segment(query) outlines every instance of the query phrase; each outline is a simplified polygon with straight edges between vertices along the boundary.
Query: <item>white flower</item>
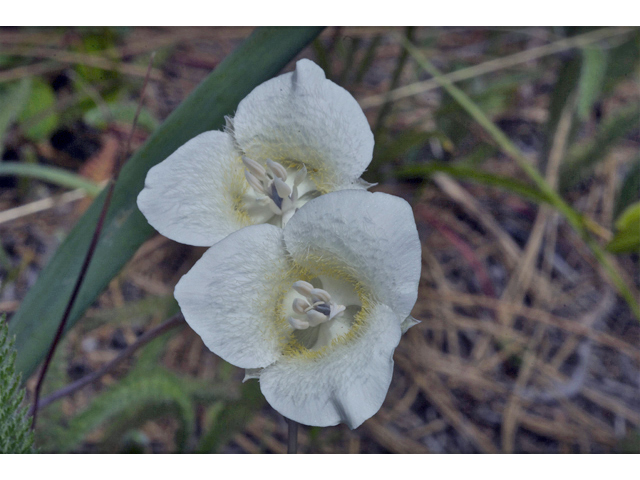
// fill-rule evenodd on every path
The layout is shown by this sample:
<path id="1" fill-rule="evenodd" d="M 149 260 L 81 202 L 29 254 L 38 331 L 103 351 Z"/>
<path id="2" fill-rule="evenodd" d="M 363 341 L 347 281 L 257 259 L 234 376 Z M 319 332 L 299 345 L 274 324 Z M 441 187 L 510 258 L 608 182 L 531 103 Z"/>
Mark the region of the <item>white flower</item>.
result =
<path id="1" fill-rule="evenodd" d="M 298 208 L 307 201 L 322 194 L 343 189 L 365 189 L 371 186 L 359 178 L 371 161 L 374 141 L 367 119 L 355 99 L 343 88 L 326 79 L 321 68 L 307 59 L 298 61 L 294 72 L 281 75 L 258 86 L 239 104 L 235 117 L 227 120 L 226 131 L 211 131 L 198 135 L 148 172 L 144 188 L 138 198 L 138 206 L 153 227 L 168 238 L 190 245 L 210 246 L 242 227 L 264 223 L 283 226 Z"/>
<path id="2" fill-rule="evenodd" d="M 272 407 L 288 418 L 307 425 L 328 426 L 343 422 L 354 429 L 378 411 L 390 385 L 393 369 L 393 353 L 403 332 L 416 322 L 409 315 L 416 301 L 421 265 L 421 248 L 411 208 L 404 200 L 390 195 L 359 190 L 346 190 L 322 196 L 304 205 L 282 229 L 268 224 L 247 227 L 232 234 L 208 250 L 176 286 L 175 294 L 185 318 L 212 351 L 230 363 L 247 370 L 247 378 L 259 377 L 261 390 Z"/>

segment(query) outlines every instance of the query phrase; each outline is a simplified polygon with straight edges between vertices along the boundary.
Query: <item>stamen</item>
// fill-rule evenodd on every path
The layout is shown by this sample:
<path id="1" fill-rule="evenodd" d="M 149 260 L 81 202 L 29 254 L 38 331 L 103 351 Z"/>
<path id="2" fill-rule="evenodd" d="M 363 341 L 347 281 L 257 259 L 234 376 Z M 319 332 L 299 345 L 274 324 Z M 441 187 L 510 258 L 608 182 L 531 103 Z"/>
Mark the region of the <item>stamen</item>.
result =
<path id="1" fill-rule="evenodd" d="M 302 295 L 306 297 L 310 297 L 310 292 L 314 289 L 313 285 L 305 281 L 300 280 L 295 282 L 292 287 L 295 291 Z"/>
<path id="2" fill-rule="evenodd" d="M 262 182 L 261 182 L 252 174 L 247 170 L 245 170 L 245 177 L 250 186 L 256 191 L 256 193 L 262 194 L 266 194 L 266 191 L 264 189 Z"/>
<path id="3" fill-rule="evenodd" d="M 266 170 L 257 162 L 247 157 L 243 156 L 242 161 L 246 168 L 251 173 L 257 178 L 262 180 L 266 178 Z"/>
<path id="4" fill-rule="evenodd" d="M 297 330 L 301 330 L 309 328 L 310 324 L 309 322 L 303 319 L 297 319 L 293 317 L 289 317 L 288 320 L 290 324 L 293 328 Z"/>
<path id="5" fill-rule="evenodd" d="M 315 288 L 310 291 L 310 296 L 312 300 L 313 303 L 320 301 L 327 303 L 331 302 L 331 298 L 329 294 L 329 293 L 324 290 L 317 288 Z"/>
<path id="6" fill-rule="evenodd" d="M 307 175 L 307 170 L 305 165 L 303 164 L 302 168 L 297 171 L 294 178 L 294 186 L 298 186 L 299 185 L 303 182 Z"/>
<path id="7" fill-rule="evenodd" d="M 325 315 L 318 311 L 312 309 L 306 313 L 307 319 L 309 326 L 314 327 L 322 323 L 324 323 L 328 320 L 328 316 Z"/>
<path id="8" fill-rule="evenodd" d="M 270 159 L 265 160 L 267 166 L 243 155 L 241 159 L 245 168 L 245 178 L 257 195 L 246 197 L 246 210 L 255 209 L 256 215 L 262 217 L 269 214 L 262 207 L 266 207 L 276 216 L 281 218 L 267 221 L 283 228 L 300 206 L 319 194 L 317 190 L 306 191 L 301 200 L 298 189 L 305 180 L 308 174 L 306 166 L 302 163 L 297 170 L 293 170 L 288 174 L 287 169 L 281 164 Z M 293 176 L 291 181 L 286 183 L 287 178 Z"/>
<path id="9" fill-rule="evenodd" d="M 279 178 L 285 182 L 287 178 L 287 173 L 285 168 L 280 164 L 269 159 L 267 159 L 266 163 L 268 167 L 274 175 L 275 178 Z"/>
<path id="10" fill-rule="evenodd" d="M 296 298 L 293 302 L 293 306 L 292 307 L 295 312 L 303 316 L 310 307 L 309 303 L 304 300 L 300 298 Z"/>
<path id="11" fill-rule="evenodd" d="M 275 178 L 273 182 L 274 185 L 277 191 L 279 196 L 284 199 L 284 198 L 288 198 L 289 196 L 292 192 L 292 188 L 282 180 L 279 178 Z"/>

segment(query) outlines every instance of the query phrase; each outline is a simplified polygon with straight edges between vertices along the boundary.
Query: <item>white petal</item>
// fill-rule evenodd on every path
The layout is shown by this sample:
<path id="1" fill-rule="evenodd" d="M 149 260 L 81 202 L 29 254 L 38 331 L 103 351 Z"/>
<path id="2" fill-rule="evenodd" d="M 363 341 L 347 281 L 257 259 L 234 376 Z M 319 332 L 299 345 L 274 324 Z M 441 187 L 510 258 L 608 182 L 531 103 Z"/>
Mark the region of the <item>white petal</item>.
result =
<path id="1" fill-rule="evenodd" d="M 243 383 L 251 379 L 257 379 L 259 378 L 262 371 L 262 370 L 263 369 L 260 368 L 256 369 L 245 369 L 245 375 L 242 381 Z"/>
<path id="2" fill-rule="evenodd" d="M 353 305 L 357 306 L 361 306 L 360 300 L 357 294 L 354 290 L 354 285 L 347 281 L 339 278 L 331 277 L 324 275 L 320 275 L 319 278 L 322 283 L 322 287 L 325 291 L 330 292 L 331 297 L 331 301 L 338 305 L 349 306 Z"/>
<path id="3" fill-rule="evenodd" d="M 388 305 L 404 320 L 410 313 L 416 301 L 421 267 L 421 247 L 412 211 L 408 203 L 400 198 L 382 193 L 372 193 L 360 190 L 343 190 L 318 197 L 301 207 L 284 228 L 285 244 L 294 261 L 313 270 L 318 268 L 318 258 L 328 262 L 346 266 L 358 280 L 368 287 L 379 301 Z"/>
<path id="4" fill-rule="evenodd" d="M 149 170 L 145 182 L 145 186 L 137 198 L 138 206 L 150 224 L 163 235 L 178 242 L 199 246 L 210 246 L 235 231 L 250 223 L 248 219 L 235 213 L 234 198 L 240 197 L 240 193 L 232 190 L 243 188 L 246 183 L 239 154 L 236 150 L 231 135 L 216 131 L 204 132 L 192 139 L 163 161 Z"/>
<path id="5" fill-rule="evenodd" d="M 240 147 L 250 158 L 263 162 L 268 158 L 278 162 L 286 161 L 303 162 L 309 169 L 309 175 L 314 176 L 320 187 L 329 191 L 341 188 L 352 187 L 371 161 L 374 143 L 373 135 L 365 115 L 355 99 L 345 89 L 326 79 L 322 69 L 309 60 L 304 59 L 297 62 L 295 72 L 284 74 L 264 83 L 256 88 L 239 104 L 234 121 L 234 136 Z"/>
<path id="6" fill-rule="evenodd" d="M 411 316 L 409 316 L 401 323 L 402 334 L 405 334 L 409 329 L 418 324 L 422 322 Z"/>
<path id="7" fill-rule="evenodd" d="M 290 278 L 286 278 L 289 266 L 282 239 L 282 230 L 272 225 L 258 225 L 248 227 L 232 234 L 208 250 L 187 274 L 183 276 L 176 286 L 175 295 L 186 321 L 201 337 L 207 347 L 228 362 L 242 368 L 257 368 L 269 365 L 279 358 L 282 345 L 281 332 L 276 326 L 275 307 L 279 287 L 290 289 Z M 289 282 L 281 287 L 280 282 Z"/>
<path id="8" fill-rule="evenodd" d="M 386 305 L 377 305 L 366 320 L 366 328 L 363 333 L 350 341 L 333 347 L 329 353 L 313 358 L 307 358 L 303 356 L 284 357 L 261 372 L 260 387 L 270 405 L 286 417 L 303 424 L 315 426 L 331 426 L 343 422 L 353 429 L 376 413 L 382 405 L 391 381 L 393 370 L 393 352 L 401 337 L 400 320 Z"/>

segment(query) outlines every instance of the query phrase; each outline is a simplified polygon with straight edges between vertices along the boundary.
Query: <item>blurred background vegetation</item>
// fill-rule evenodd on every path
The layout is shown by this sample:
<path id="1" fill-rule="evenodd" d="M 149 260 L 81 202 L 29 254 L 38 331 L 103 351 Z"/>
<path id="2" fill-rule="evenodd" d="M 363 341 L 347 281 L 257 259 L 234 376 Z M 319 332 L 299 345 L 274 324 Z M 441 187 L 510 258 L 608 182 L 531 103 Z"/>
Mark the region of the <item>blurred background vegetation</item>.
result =
<path id="1" fill-rule="evenodd" d="M 300 452 L 405 452 L 638 452 L 640 420 L 639 276 L 640 228 L 640 28 L 362 28 L 316 29 L 266 29 L 254 33 L 252 28 L 1 28 L 0 42 L 0 307 L 16 340 L 16 368 L 25 381 L 27 400 L 32 401 L 38 366 L 46 354 L 84 256 L 105 191 L 131 129 L 151 52 L 155 53 L 139 119 L 132 137 L 134 156 L 123 171 L 94 262 L 46 379 L 34 444 L 44 452 L 286 452 L 286 422 L 264 403 L 256 382 L 241 383 L 243 372 L 215 357 L 179 318 L 172 287 L 205 250 L 181 245 L 153 233 L 134 205 L 147 169 L 198 132 L 218 127 L 252 87 L 280 72 L 292 70 L 296 58 L 311 58 L 324 69 L 328 77 L 351 92 L 363 108 L 377 140 L 372 164 L 363 177 L 383 191 L 404 197 L 413 207 L 423 247 L 423 272 L 414 316 L 423 321 L 400 341 L 392 387 L 380 412 L 354 432 L 345 427 L 301 429 Z"/>

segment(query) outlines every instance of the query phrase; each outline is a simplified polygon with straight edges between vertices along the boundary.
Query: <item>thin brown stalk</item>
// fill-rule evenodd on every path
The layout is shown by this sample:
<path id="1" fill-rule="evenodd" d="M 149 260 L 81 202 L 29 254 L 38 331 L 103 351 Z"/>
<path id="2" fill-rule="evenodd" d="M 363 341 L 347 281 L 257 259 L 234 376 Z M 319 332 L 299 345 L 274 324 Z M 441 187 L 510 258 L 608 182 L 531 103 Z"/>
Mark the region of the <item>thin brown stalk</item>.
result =
<path id="1" fill-rule="evenodd" d="M 67 321 L 87 272 L 98 242 L 106 216 L 108 211 L 115 186 L 123 163 L 122 158 L 128 156 L 132 138 L 134 133 L 142 103 L 143 96 L 150 76 L 154 56 L 152 53 L 147 70 L 147 74 L 142 89 L 140 99 L 125 149 L 117 162 L 114 177 L 110 182 L 100 215 L 78 277 L 71 295 L 42 368 L 40 372 L 34 395 L 33 414 L 31 428 L 34 429 L 36 424 L 39 405 L 40 392 L 49 367 L 56 349 L 62 337 Z"/>
<path id="2" fill-rule="evenodd" d="M 42 409 L 60 399 L 70 395 L 114 370 L 120 364 L 125 360 L 130 357 L 143 346 L 166 332 L 185 323 L 181 314 L 176 314 L 168 320 L 140 336 L 138 339 L 124 350 L 115 358 L 94 372 L 85 376 L 70 384 L 54 392 L 41 400 L 38 405 L 38 409 Z M 35 403 L 30 409 L 29 414 L 33 414 Z"/>
<path id="3" fill-rule="evenodd" d="M 298 430 L 299 424 L 291 419 L 286 419 L 288 424 L 288 443 L 287 454 L 296 454 L 298 446 Z"/>

